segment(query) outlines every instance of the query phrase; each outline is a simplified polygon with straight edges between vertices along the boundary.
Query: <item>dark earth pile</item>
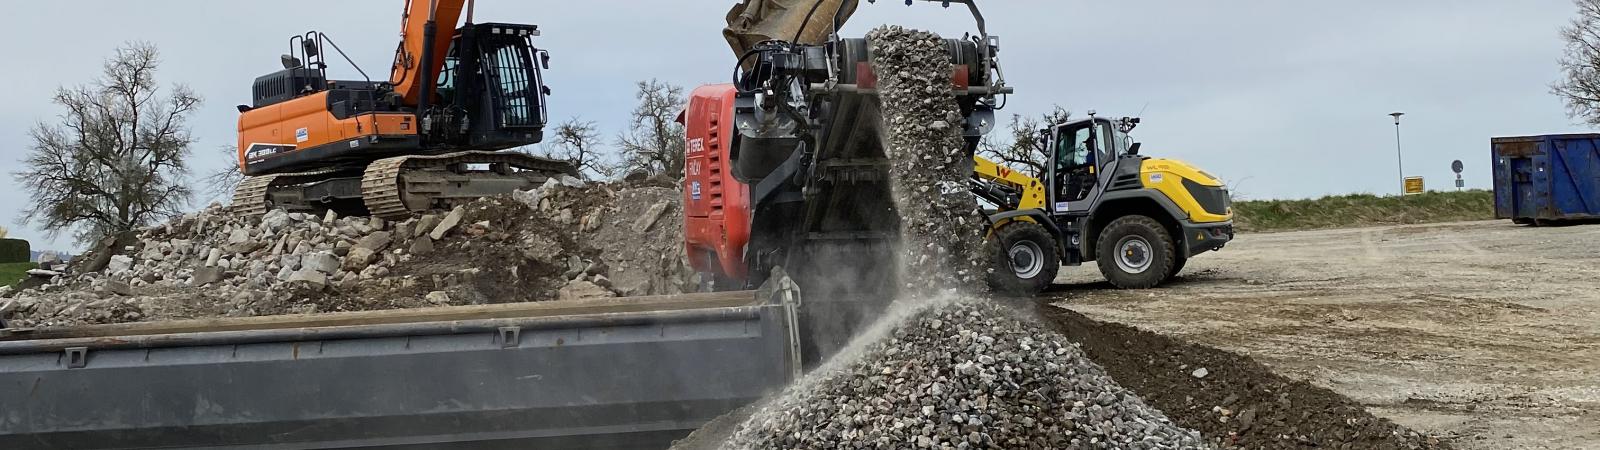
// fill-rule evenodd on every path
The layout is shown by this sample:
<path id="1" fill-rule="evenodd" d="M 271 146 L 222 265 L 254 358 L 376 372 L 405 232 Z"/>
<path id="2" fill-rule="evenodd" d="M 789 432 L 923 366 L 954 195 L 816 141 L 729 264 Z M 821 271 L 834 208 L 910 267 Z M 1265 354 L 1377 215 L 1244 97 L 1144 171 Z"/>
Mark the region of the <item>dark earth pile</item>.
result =
<path id="1" fill-rule="evenodd" d="M 934 33 L 889 26 L 874 30 L 867 36 L 873 69 L 878 76 L 883 139 L 889 157 L 892 193 L 901 219 L 902 288 L 911 296 L 935 295 L 941 290 L 979 286 L 984 273 L 982 230 L 984 220 L 977 215 L 979 208 L 967 185 L 973 170 L 973 160 L 964 150 L 963 120 L 950 86 L 950 60 L 944 40 Z"/>
<path id="2" fill-rule="evenodd" d="M 1050 307 L 1045 312 L 1057 331 L 1081 345 L 1087 355 L 1101 364 L 1110 375 L 1152 405 L 1165 411 L 1177 424 L 1200 431 L 1212 442 L 1223 448 L 1260 449 L 1322 448 L 1339 449 L 1447 449 L 1443 443 L 1370 414 L 1360 404 L 1326 389 L 1282 377 L 1248 357 L 1185 342 L 1122 325 L 1098 322 L 1068 310 Z"/>
<path id="3" fill-rule="evenodd" d="M 855 362 L 839 368 L 824 368 L 770 402 L 743 424 L 722 448 L 776 449 L 801 448 L 969 448 L 1048 449 L 1077 448 L 1168 449 L 1209 447 L 1200 435 L 1171 423 L 1164 415 L 1118 384 L 1063 337 L 992 302 L 980 300 L 955 302 L 928 308 L 901 323 L 888 338 L 872 343 Z"/>

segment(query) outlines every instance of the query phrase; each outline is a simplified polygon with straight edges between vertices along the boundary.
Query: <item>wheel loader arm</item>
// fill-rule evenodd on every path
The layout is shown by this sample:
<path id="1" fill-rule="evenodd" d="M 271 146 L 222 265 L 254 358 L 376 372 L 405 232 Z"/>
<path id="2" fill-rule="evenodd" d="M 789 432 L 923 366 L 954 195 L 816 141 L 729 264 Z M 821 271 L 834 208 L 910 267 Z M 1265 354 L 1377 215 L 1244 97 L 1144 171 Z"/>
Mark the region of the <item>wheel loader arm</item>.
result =
<path id="1" fill-rule="evenodd" d="M 974 180 L 983 183 L 990 183 L 1002 186 L 1016 192 L 1016 209 L 1036 209 L 1045 207 L 1045 185 L 1039 180 L 1027 175 L 1022 172 L 980 156 L 974 155 Z"/>

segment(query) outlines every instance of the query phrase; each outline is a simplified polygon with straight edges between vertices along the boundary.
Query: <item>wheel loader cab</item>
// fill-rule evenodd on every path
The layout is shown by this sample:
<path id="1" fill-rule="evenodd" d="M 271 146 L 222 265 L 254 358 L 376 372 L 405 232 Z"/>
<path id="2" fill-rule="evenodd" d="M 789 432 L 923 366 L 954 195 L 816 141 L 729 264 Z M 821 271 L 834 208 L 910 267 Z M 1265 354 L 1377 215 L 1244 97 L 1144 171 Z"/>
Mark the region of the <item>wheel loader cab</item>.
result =
<path id="1" fill-rule="evenodd" d="M 1056 214 L 1088 215 L 1098 194 L 1103 191 L 1102 180 L 1103 174 L 1110 173 L 1119 159 L 1126 151 L 1126 134 L 1115 128 L 1111 120 L 1092 118 L 1061 124 L 1053 127 L 1046 135 L 1048 146 L 1054 150 L 1054 164 L 1050 165 L 1047 177 L 1050 188 L 1050 209 Z"/>

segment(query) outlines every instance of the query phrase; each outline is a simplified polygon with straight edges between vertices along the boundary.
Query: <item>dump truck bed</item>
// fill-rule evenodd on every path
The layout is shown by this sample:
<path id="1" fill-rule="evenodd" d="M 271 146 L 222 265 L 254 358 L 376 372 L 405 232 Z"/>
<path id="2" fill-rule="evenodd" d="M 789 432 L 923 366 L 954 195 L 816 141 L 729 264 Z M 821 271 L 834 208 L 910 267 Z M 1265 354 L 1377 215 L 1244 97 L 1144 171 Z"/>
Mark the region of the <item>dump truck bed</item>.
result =
<path id="1" fill-rule="evenodd" d="M 375 447 L 662 448 L 707 421 L 789 383 L 800 371 L 794 324 L 796 296 L 757 300 L 752 291 L 678 296 L 432 308 L 411 310 L 93 326 L 56 330 L 10 331 L 0 342 L 0 448 Z"/>

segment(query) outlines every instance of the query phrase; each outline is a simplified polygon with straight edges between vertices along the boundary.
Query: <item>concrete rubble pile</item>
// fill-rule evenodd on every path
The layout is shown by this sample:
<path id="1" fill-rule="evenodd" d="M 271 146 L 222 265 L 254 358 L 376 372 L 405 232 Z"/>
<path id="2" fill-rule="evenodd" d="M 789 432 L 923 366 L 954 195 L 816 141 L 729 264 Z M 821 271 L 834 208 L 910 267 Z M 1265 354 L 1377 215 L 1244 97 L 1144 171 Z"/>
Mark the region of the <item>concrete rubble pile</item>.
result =
<path id="1" fill-rule="evenodd" d="M 585 188 L 518 192 L 515 198 L 538 208 L 540 214 L 549 217 L 563 227 L 576 229 L 575 239 L 584 246 L 598 250 L 598 259 L 608 266 L 615 289 L 624 296 L 670 295 L 697 291 L 700 276 L 688 266 L 684 253 L 682 194 L 670 181 L 652 180 L 646 182 L 615 185 L 596 184 Z"/>
<path id="2" fill-rule="evenodd" d="M 942 40 L 935 34 L 890 26 L 868 34 L 875 72 L 879 74 L 885 136 L 897 209 L 902 218 L 901 288 L 897 302 L 877 323 L 821 367 L 757 409 L 736 426 L 720 448 L 741 449 L 902 448 L 978 448 L 1035 449 L 1086 448 L 1172 449 L 1211 448 L 1198 433 L 1173 424 L 1166 416 L 1114 382 L 1102 369 L 1058 334 L 992 300 L 971 293 L 982 283 L 987 254 L 981 238 L 984 223 L 966 187 L 972 163 L 961 147 L 961 119 L 949 87 L 949 60 Z"/>
<path id="3" fill-rule="evenodd" d="M 75 258 L 73 264 L 49 275 L 47 283 L 0 298 L 0 312 L 12 327 L 58 326 L 215 317 L 232 317 L 641 295 L 693 290 L 692 277 L 684 266 L 675 189 L 620 189 L 564 178 L 514 195 L 481 199 L 465 205 L 397 222 L 368 217 L 341 217 L 336 214 L 317 215 L 274 210 L 259 218 L 237 217 L 218 204 L 143 231 L 103 263 L 104 268 L 86 267 L 92 257 Z M 630 267 L 646 260 L 659 271 L 611 277 L 618 266 Z M 629 251 L 614 263 L 603 256 L 608 247 L 626 247 Z M 616 211 L 618 199 L 644 211 Z M 654 222 L 641 224 L 642 213 L 653 214 Z"/>
<path id="4" fill-rule="evenodd" d="M 886 338 L 869 345 L 854 363 L 835 369 L 824 368 L 759 410 L 738 429 L 723 448 L 741 449 L 850 448 L 961 448 L 1058 449 L 1071 448 L 1182 449 L 1211 448 L 1198 433 L 1172 424 L 1165 415 L 1117 384 L 1075 346 L 1058 335 L 987 300 L 967 300 L 930 307 L 906 320 Z"/>

